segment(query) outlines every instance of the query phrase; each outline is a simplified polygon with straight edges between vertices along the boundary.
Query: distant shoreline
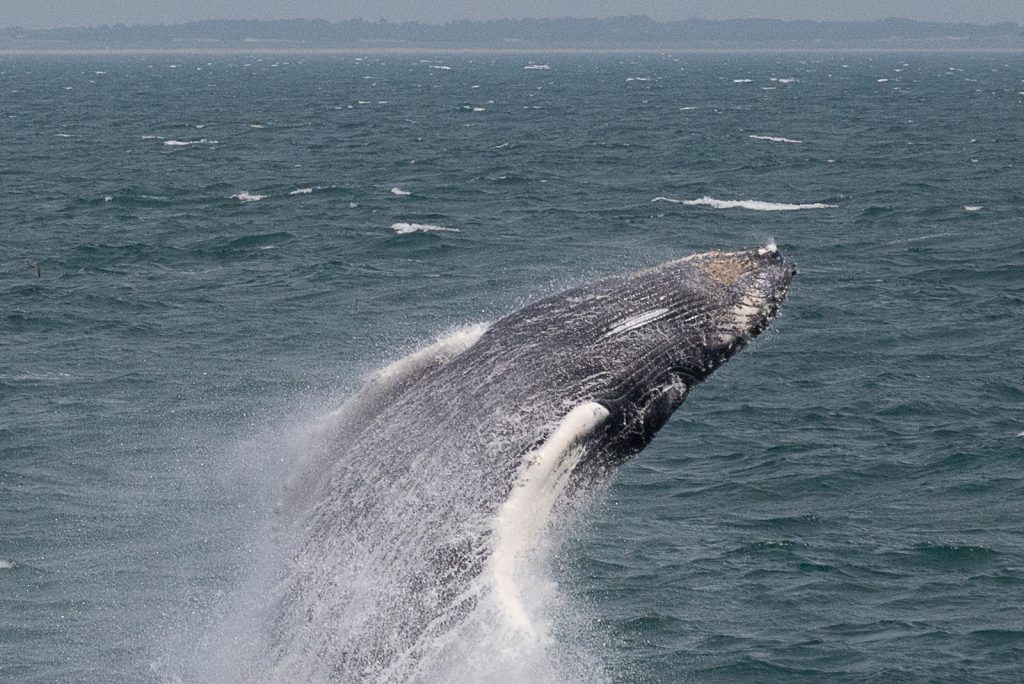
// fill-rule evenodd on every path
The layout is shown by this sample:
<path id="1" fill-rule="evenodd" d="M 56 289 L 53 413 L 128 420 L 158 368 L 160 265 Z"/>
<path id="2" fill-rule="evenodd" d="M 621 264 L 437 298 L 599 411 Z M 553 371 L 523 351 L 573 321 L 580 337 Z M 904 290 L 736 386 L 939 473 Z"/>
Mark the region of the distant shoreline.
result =
<path id="1" fill-rule="evenodd" d="M 456 21 L 439 24 L 353 20 L 333 23 L 321 20 L 208 20 L 166 25 L 114 25 L 53 29 L 0 28 L 0 55 L 261 55 L 444 54 L 488 55 L 511 54 L 758 54 L 915 53 L 974 52 L 1004 54 L 1024 53 L 1024 26 L 1013 22 L 986 25 L 889 19 L 869 22 L 813 21 L 758 19 L 656 21 L 644 16 L 624 16 L 601 19 L 576 18 Z"/>
<path id="2" fill-rule="evenodd" d="M 404 55 L 446 54 L 459 55 L 520 55 L 525 56 L 548 55 L 628 55 L 632 54 L 653 55 L 804 54 L 824 55 L 831 54 L 1024 54 L 1023 46 L 1019 48 L 934 48 L 928 47 L 846 48 L 701 48 L 649 47 L 581 48 L 551 47 L 495 48 L 415 47 L 319 48 L 114 48 L 107 49 L 97 48 L 64 49 L 50 48 L 0 48 L 0 57 L 32 56 L 75 57 L 136 56 L 319 56 Z"/>

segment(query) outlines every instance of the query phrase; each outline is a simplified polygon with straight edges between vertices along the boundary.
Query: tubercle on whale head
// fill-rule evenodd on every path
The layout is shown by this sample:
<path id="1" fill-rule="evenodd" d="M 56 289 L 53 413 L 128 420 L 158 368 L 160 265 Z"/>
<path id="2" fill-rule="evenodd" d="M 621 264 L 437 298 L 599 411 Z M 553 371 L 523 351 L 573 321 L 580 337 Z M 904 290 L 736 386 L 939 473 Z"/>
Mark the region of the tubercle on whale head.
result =
<path id="1" fill-rule="evenodd" d="M 695 254 L 654 268 L 667 271 L 665 275 L 678 274 L 678 298 L 701 312 L 700 317 L 684 315 L 673 325 L 671 316 L 667 316 L 666 334 L 675 336 L 679 345 L 667 345 L 665 361 L 674 374 L 692 377 L 696 383 L 702 380 L 764 330 L 776 315 L 796 272 L 794 264 L 783 256 L 773 242 L 758 248 L 729 252 L 717 251 Z M 692 305 L 693 299 L 699 299 L 699 305 Z M 693 344 L 698 333 L 699 343 Z"/>
<path id="2" fill-rule="evenodd" d="M 731 287 L 736 297 L 732 312 L 724 321 L 720 332 L 722 340 L 727 343 L 737 341 L 742 345 L 762 332 L 776 315 L 796 272 L 795 264 L 783 257 L 774 242 L 759 248 L 740 253 L 740 258 L 733 257 L 730 261 L 740 261 L 745 267 L 737 275 Z"/>

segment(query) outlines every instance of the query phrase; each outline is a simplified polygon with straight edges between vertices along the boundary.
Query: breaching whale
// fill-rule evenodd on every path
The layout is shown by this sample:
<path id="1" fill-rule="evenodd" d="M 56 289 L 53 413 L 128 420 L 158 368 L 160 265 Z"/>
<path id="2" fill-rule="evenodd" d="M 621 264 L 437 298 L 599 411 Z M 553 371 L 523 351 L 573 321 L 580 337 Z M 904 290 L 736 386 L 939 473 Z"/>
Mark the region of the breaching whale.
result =
<path id="1" fill-rule="evenodd" d="M 489 325 L 467 327 L 380 371 L 317 432 L 310 461 L 291 483 L 281 509 L 290 558 L 275 597 L 263 671 L 269 681 L 415 681 L 424 679 L 473 613 L 487 612 L 479 621 L 499 621 L 526 639 L 542 637 L 530 611 L 520 566 L 543 531 L 547 514 L 565 492 L 583 489 L 644 448 L 695 386 L 765 329 L 777 312 L 796 270 L 772 244 L 755 249 L 697 254 L 546 297 Z"/>

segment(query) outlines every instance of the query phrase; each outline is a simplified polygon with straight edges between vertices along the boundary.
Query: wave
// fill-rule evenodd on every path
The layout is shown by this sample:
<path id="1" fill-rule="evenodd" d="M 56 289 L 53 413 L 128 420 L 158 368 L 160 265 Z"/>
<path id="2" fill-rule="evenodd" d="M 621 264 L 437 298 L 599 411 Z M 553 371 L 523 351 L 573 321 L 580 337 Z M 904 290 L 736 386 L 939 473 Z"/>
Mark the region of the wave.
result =
<path id="1" fill-rule="evenodd" d="M 238 201 L 251 202 L 259 201 L 266 198 L 268 195 L 263 195 L 251 193 L 247 191 L 242 191 L 230 197 L 240 200 Z"/>
<path id="2" fill-rule="evenodd" d="M 289 196 L 301 195 L 306 194 L 310 194 L 313 192 L 313 188 L 309 187 L 304 188 L 300 188 L 289 192 Z"/>
<path id="3" fill-rule="evenodd" d="M 204 145 L 212 145 L 219 144 L 219 141 L 215 140 L 209 140 L 203 137 L 202 139 L 189 141 L 173 140 L 166 140 L 162 143 L 166 146 L 181 146 Z"/>
<path id="4" fill-rule="evenodd" d="M 9 570 L 15 568 L 15 564 L 11 561 L 4 560 L 0 559 L 0 570 Z"/>
<path id="5" fill-rule="evenodd" d="M 458 229 L 428 224 L 397 222 L 391 225 L 391 229 L 396 233 L 401 235 L 419 232 L 462 232 Z"/>
<path id="6" fill-rule="evenodd" d="M 525 66 L 524 65 L 523 69 L 530 70 L 550 70 L 551 67 L 547 64 L 529 64 Z"/>
<path id="7" fill-rule="evenodd" d="M 839 205 L 820 203 L 797 204 L 769 202 L 757 200 L 722 200 L 706 196 L 693 200 L 682 200 L 661 196 L 650 200 L 654 202 L 666 202 L 691 206 L 707 206 L 718 209 L 742 208 L 757 211 L 790 211 L 808 209 L 814 209 L 837 208 Z"/>
<path id="8" fill-rule="evenodd" d="M 968 212 L 975 212 L 980 211 L 983 207 L 979 205 L 966 205 L 965 207 L 964 205 L 964 210 Z"/>
<path id="9" fill-rule="evenodd" d="M 401 196 L 407 196 L 411 194 L 410 192 L 401 189 L 397 187 L 392 187 L 390 191 L 392 195 Z"/>
<path id="10" fill-rule="evenodd" d="M 795 144 L 802 144 L 803 141 L 783 137 L 762 135 L 749 135 L 748 137 L 752 139 Z"/>

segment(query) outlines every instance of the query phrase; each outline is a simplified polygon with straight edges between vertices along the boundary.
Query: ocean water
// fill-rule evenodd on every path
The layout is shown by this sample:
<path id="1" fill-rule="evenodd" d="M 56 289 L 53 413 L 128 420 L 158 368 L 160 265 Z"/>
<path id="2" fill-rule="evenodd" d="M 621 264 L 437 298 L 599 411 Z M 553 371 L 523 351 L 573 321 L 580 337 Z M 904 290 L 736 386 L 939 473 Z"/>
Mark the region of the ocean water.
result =
<path id="1" fill-rule="evenodd" d="M 369 373 L 463 324 L 493 320 L 544 294 L 695 251 L 776 243 L 801 269 L 773 328 L 696 390 L 652 444 L 593 495 L 584 514 L 561 526 L 536 574 L 552 634 L 542 647 L 515 654 L 538 682 L 551 662 L 568 662 L 580 682 L 1019 682 L 1024 652 L 1024 65 L 1020 53 L 826 55 L 457 55 L 0 57 L 0 680 L 13 682 L 224 681 L 253 648 L 275 563 L 274 509 L 318 419 L 341 404 Z"/>

